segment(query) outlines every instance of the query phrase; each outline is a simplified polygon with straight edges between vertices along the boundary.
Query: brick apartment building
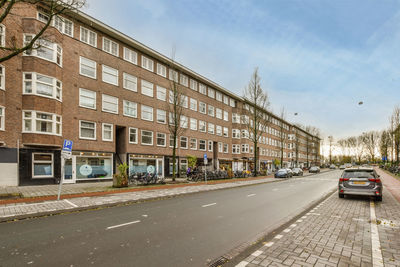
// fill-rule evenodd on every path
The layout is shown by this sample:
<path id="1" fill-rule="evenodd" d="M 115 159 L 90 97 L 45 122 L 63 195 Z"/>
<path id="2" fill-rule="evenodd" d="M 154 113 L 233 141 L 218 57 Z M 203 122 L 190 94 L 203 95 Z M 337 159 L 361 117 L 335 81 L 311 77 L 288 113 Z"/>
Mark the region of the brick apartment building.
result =
<path id="1" fill-rule="evenodd" d="M 117 165 L 122 162 L 127 162 L 131 173 L 152 170 L 163 176 L 170 176 L 172 161 L 171 140 L 167 125 L 171 80 L 175 79 L 181 85 L 184 98 L 183 125 L 186 129 L 178 141 L 178 170 L 186 170 L 188 154 L 198 157 L 198 164 L 202 165 L 203 154 L 207 153 L 210 169 L 227 168 L 234 170 L 250 170 L 253 165 L 253 146 L 248 138 L 249 134 L 241 121 L 246 118 L 243 99 L 215 83 L 82 12 L 56 18 L 40 42 L 40 48 L 28 51 L 5 62 L 0 67 L 0 170 L 0 185 L 52 184 L 61 177 L 60 151 L 64 139 L 73 140 L 73 157 L 65 163 L 65 181 L 73 183 L 79 181 L 111 179 Z M 293 125 L 266 111 L 266 115 L 271 122 L 262 137 L 258 149 L 261 169 L 271 169 L 275 167 L 274 160 L 280 159 L 280 144 L 283 143 L 284 165 L 293 165 L 294 157 Z M 13 37 L 20 45 L 31 38 L 48 20 L 45 9 L 31 4 L 19 4 L 0 26 L 2 45 Z M 319 165 L 319 139 L 300 129 L 299 162 L 304 165 L 309 163 Z M 284 142 L 278 137 L 282 122 L 284 133 Z M 306 163 L 305 153 L 310 157 Z"/>

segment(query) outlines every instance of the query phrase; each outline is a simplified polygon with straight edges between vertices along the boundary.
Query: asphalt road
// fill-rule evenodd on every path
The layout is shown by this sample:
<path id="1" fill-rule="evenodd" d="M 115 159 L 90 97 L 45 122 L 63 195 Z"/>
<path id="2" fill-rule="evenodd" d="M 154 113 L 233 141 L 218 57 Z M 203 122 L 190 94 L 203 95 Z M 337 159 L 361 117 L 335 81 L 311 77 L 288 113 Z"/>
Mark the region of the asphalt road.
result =
<path id="1" fill-rule="evenodd" d="M 168 199 L 90 211 L 46 217 L 0 224 L 0 266 L 86 266 L 90 265 L 101 266 L 204 266 L 207 261 L 219 257 L 238 245 L 251 239 L 266 229 L 276 228 L 283 219 L 296 215 L 310 203 L 320 198 L 326 193 L 336 187 L 340 171 L 334 171 L 303 178 L 292 178 L 286 181 L 199 193 Z"/>

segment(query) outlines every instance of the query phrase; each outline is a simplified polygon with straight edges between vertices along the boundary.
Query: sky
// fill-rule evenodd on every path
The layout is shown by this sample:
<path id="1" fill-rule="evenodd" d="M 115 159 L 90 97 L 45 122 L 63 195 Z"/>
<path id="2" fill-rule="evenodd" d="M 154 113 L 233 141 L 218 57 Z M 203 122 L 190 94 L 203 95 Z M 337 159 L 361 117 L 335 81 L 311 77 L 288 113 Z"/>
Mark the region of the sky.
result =
<path id="1" fill-rule="evenodd" d="M 87 0 L 88 4 L 83 11 L 164 55 L 170 57 L 174 47 L 176 61 L 242 97 L 254 68 L 258 67 L 262 87 L 268 94 L 272 111 L 278 115 L 283 107 L 289 122 L 315 126 L 320 129 L 323 137 L 331 135 L 336 140 L 371 130 L 382 130 L 388 127 L 390 114 L 395 106 L 400 104 L 400 0 L 334 0 L 267 0 L 263 1 L 239 0 L 171 0 L 116 0 L 111 2 L 104 0 Z"/>

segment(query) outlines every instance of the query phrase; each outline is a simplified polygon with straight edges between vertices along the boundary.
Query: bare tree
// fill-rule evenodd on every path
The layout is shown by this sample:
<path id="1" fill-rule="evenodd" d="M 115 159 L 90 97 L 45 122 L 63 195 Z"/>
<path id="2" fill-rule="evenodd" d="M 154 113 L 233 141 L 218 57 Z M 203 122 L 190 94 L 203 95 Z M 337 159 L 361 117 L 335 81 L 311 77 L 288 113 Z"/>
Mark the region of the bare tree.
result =
<path id="1" fill-rule="evenodd" d="M 375 162 L 376 149 L 377 149 L 379 142 L 379 133 L 375 131 L 372 131 L 364 133 L 361 135 L 362 141 L 371 158 L 372 162 Z"/>
<path id="2" fill-rule="evenodd" d="M 173 61 L 170 67 L 172 77 L 170 77 L 170 89 L 168 98 L 166 103 L 168 114 L 167 120 L 168 128 L 170 134 L 170 138 L 173 138 L 172 155 L 173 166 L 172 173 L 172 180 L 175 181 L 176 175 L 176 154 L 178 138 L 181 136 L 186 129 L 188 124 L 188 119 L 184 115 L 184 107 L 185 98 L 182 92 L 182 88 L 178 82 L 178 72 L 175 68 Z M 173 59 L 174 57 L 174 51 L 173 53 Z"/>
<path id="3" fill-rule="evenodd" d="M 333 139 L 334 141 L 333 136 L 328 136 L 329 146 L 329 164 L 332 164 L 332 147 L 333 141 Z"/>
<path id="4" fill-rule="evenodd" d="M 361 136 L 352 136 L 354 137 L 349 137 L 348 140 L 349 146 L 350 146 L 352 151 L 358 162 L 358 164 L 361 164 L 361 160 L 364 154 L 365 150 L 364 144 Z"/>
<path id="5" fill-rule="evenodd" d="M 388 157 L 389 151 L 389 149 L 391 145 L 392 140 L 391 137 L 390 130 L 383 130 L 381 133 L 380 137 L 379 148 L 380 153 L 382 157 L 382 158 L 386 158 L 386 162 Z"/>
<path id="6" fill-rule="evenodd" d="M 18 3 L 23 3 L 40 4 L 46 13 L 44 19 L 46 22 L 34 36 L 30 40 L 25 42 L 21 45 L 17 40 L 19 39 L 15 36 L 11 36 L 4 42 L 4 46 L 0 46 L 0 50 L 5 52 L 0 58 L 0 63 L 8 60 L 28 50 L 36 49 L 40 48 L 40 40 L 44 35 L 48 28 L 53 25 L 55 18 L 64 19 L 58 15 L 78 10 L 84 6 L 86 2 L 85 0 L 7 0 L 0 0 L 0 23 L 3 23 L 7 18 L 15 15 L 13 11 L 18 5 Z"/>
<path id="7" fill-rule="evenodd" d="M 248 85 L 245 89 L 243 99 L 244 97 L 246 103 L 245 106 L 248 110 L 249 120 L 242 122 L 246 125 L 249 132 L 249 137 L 254 146 L 253 153 L 254 151 L 254 175 L 257 176 L 258 164 L 258 144 L 262 135 L 266 130 L 270 117 L 266 113 L 269 107 L 269 102 L 267 93 L 263 91 L 261 87 L 260 80 L 258 73 L 258 68 L 256 68 L 253 73 L 250 80 Z M 248 113 L 244 109 L 241 114 Z"/>
<path id="8" fill-rule="evenodd" d="M 392 154 L 392 162 L 395 157 L 397 163 L 399 162 L 400 154 L 399 156 L 400 148 L 400 107 L 396 106 L 393 111 L 392 115 L 390 119 L 391 125 L 390 124 L 392 138 L 393 144 L 393 150 L 395 155 Z"/>

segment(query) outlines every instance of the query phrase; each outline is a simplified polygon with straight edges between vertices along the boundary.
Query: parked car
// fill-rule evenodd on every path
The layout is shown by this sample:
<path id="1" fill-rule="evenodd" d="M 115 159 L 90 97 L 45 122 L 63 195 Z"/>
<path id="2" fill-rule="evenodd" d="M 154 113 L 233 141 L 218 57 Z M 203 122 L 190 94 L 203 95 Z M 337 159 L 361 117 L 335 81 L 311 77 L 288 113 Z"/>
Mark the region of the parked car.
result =
<path id="1" fill-rule="evenodd" d="M 320 172 L 320 168 L 316 166 L 314 166 L 309 169 L 309 173 L 319 173 Z"/>
<path id="2" fill-rule="evenodd" d="M 292 176 L 291 172 L 288 172 L 288 169 L 280 169 L 275 173 L 274 177 L 275 175 L 275 178 L 288 178 L 292 177 Z"/>
<path id="3" fill-rule="evenodd" d="M 338 186 L 339 192 L 339 198 L 344 198 L 345 195 L 356 195 L 371 196 L 375 197 L 376 201 L 382 201 L 382 183 L 379 176 L 373 168 L 363 167 L 358 168 L 353 168 L 345 169 L 342 174 L 339 180 Z"/>
<path id="4" fill-rule="evenodd" d="M 293 175 L 294 176 L 303 176 L 303 170 L 300 168 L 294 168 L 292 169 Z"/>
<path id="5" fill-rule="evenodd" d="M 332 169 L 336 169 L 336 167 L 333 163 L 332 166 L 331 164 L 329 168 Z"/>
<path id="6" fill-rule="evenodd" d="M 339 169 L 342 170 L 344 170 L 346 168 L 345 165 L 340 165 Z"/>
<path id="7" fill-rule="evenodd" d="M 293 173 L 292 169 L 288 168 L 286 168 L 286 169 L 290 175 L 290 177 L 293 177 Z"/>

